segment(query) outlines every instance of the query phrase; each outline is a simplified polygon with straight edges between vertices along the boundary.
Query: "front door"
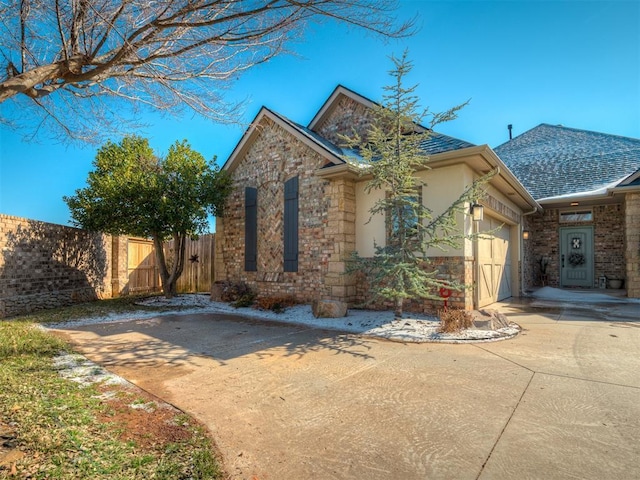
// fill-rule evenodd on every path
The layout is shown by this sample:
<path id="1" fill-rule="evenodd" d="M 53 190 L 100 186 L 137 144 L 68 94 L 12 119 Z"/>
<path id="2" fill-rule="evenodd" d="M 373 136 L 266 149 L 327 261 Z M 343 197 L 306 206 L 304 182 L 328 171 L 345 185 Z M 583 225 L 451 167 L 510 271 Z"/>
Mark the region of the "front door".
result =
<path id="1" fill-rule="evenodd" d="M 593 227 L 564 227 L 560 229 L 560 247 L 561 287 L 594 287 L 594 262 L 593 239 Z"/>

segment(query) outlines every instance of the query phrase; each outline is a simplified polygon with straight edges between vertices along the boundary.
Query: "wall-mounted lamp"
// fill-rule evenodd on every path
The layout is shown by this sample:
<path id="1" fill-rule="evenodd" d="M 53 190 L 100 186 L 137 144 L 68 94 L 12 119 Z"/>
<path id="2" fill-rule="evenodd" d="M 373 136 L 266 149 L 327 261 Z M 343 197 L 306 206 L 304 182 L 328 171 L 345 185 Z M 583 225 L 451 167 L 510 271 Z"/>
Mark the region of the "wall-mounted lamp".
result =
<path id="1" fill-rule="evenodd" d="M 470 210 L 473 221 L 474 221 L 478 222 L 483 220 L 483 212 L 484 208 L 481 204 L 474 202 L 471 206 L 471 210 Z"/>
<path id="2" fill-rule="evenodd" d="M 522 235 L 523 240 L 528 240 L 530 237 L 530 231 L 526 230 L 523 230 Z"/>

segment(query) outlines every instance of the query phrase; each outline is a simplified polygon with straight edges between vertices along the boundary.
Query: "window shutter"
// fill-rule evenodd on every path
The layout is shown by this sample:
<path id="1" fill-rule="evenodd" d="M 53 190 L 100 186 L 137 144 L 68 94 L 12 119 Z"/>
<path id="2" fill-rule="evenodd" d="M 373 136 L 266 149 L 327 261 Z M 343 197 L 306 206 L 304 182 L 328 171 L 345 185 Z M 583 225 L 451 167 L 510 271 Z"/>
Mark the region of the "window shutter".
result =
<path id="1" fill-rule="evenodd" d="M 245 190 L 245 271 L 257 271 L 257 188 L 247 187 Z"/>
<path id="2" fill-rule="evenodd" d="M 287 181 L 284 186 L 284 272 L 298 272 L 298 177 L 294 177 Z"/>

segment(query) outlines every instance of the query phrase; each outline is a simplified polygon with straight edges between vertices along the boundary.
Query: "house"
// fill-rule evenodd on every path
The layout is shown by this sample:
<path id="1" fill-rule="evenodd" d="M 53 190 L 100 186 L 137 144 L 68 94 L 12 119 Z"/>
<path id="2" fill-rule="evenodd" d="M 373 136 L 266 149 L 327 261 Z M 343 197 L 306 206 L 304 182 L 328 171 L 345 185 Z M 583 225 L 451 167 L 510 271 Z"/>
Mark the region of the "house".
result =
<path id="1" fill-rule="evenodd" d="M 426 184 L 420 193 L 423 202 L 437 215 L 450 205 L 474 180 L 490 171 L 498 171 L 487 186 L 483 221 L 475 222 L 468 216 L 458 217 L 458 227 L 463 233 L 492 232 L 475 241 L 465 240 L 457 249 L 429 251 L 431 264 L 442 279 L 453 279 L 474 287 L 454 294 L 449 303 L 459 308 L 474 309 L 520 294 L 533 286 L 546 284 L 563 287 L 597 287 L 603 279 L 625 278 L 629 296 L 640 297 L 640 140 L 631 139 L 543 124 L 492 150 L 488 145 L 478 145 L 434 132 L 421 145 L 430 156 L 429 168 L 415 172 Z M 370 210 L 380 192 L 364 192 L 367 181 L 350 150 L 341 148 L 341 135 L 353 136 L 354 131 L 365 138 L 372 118 L 373 101 L 339 85 L 305 127 L 265 107 L 261 109 L 223 167 L 233 177 L 233 188 L 224 215 L 217 219 L 215 280 L 247 283 L 262 296 L 294 295 L 301 302 L 328 298 L 358 305 L 368 298 L 367 280 L 361 275 L 345 275 L 346 263 L 354 250 L 362 256 L 372 256 L 376 245 L 385 246 L 387 230 L 383 215 L 371 217 Z M 409 306 L 412 310 L 431 311 L 441 306 L 440 302 L 420 301 Z"/>
<path id="2" fill-rule="evenodd" d="M 616 279 L 625 280 L 628 297 L 640 297 L 640 140 L 595 132 L 542 124 L 497 147 L 495 151 L 542 207 L 543 211 L 525 217 L 524 228 L 531 234 L 525 245 L 523 258 L 524 288 L 544 284 L 559 287 L 602 287 Z"/>
<path id="3" fill-rule="evenodd" d="M 361 276 L 345 274 L 347 261 L 354 250 L 364 257 L 374 254 L 374 243 L 383 247 L 386 241 L 385 219 L 381 216 L 371 217 L 369 212 L 379 192 L 365 193 L 366 179 L 351 159 L 353 153 L 341 148 L 340 135 L 352 135 L 355 130 L 365 138 L 372 118 L 373 101 L 339 85 L 305 128 L 266 107 L 261 109 L 223 167 L 233 177 L 233 188 L 223 216 L 216 220 L 216 281 L 245 281 L 261 295 L 293 295 L 300 301 L 309 302 L 315 299 L 341 300 L 353 305 L 367 299 L 367 282 Z M 477 178 L 492 170 L 498 171 L 487 187 L 487 195 L 483 200 L 484 218 L 479 225 L 466 215 L 458 219 L 458 227 L 466 233 L 492 230 L 493 234 L 474 242 L 466 240 L 456 249 L 429 252 L 431 261 L 442 279 L 455 279 L 475 288 L 455 293 L 449 304 L 468 309 L 483 306 L 518 294 L 522 289 L 520 262 L 523 254 L 522 230 L 526 217 L 543 209 L 489 146 L 473 144 L 434 132 L 422 145 L 430 157 L 429 168 L 415 173 L 426 183 L 421 192 L 422 200 L 437 214 L 443 211 Z M 422 302 L 410 306 L 418 310 L 432 310 L 442 304 Z"/>

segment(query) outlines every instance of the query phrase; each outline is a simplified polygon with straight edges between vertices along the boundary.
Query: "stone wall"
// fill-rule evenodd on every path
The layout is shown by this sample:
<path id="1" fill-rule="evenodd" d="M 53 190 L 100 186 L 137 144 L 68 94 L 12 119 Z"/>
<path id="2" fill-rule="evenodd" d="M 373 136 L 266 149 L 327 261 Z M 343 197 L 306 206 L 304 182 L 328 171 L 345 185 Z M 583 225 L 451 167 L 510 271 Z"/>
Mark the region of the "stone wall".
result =
<path id="1" fill-rule="evenodd" d="M 474 308 L 474 293 L 473 289 L 474 281 L 474 257 L 458 257 L 431 257 L 426 268 L 438 271 L 436 278 L 449 281 L 456 281 L 469 287 L 461 291 L 452 291 L 452 295 L 448 300 L 448 307 L 469 310 Z M 373 301 L 369 293 L 369 284 L 364 274 L 357 274 L 357 294 L 354 305 L 365 305 L 369 308 L 383 310 L 393 310 L 394 306 L 392 301 Z M 409 312 L 431 314 L 435 314 L 444 307 L 444 301 L 440 299 L 405 300 L 404 310 Z M 434 295 L 438 295 L 438 291 L 434 291 Z"/>
<path id="2" fill-rule="evenodd" d="M 628 297 L 636 298 L 640 298 L 640 193 L 627 193 L 625 201 L 625 229 L 626 233 L 625 244 L 626 249 L 625 253 L 626 257 L 626 287 Z"/>
<path id="3" fill-rule="evenodd" d="M 328 273 L 330 264 L 333 273 L 337 269 L 336 262 L 341 257 L 345 239 L 339 237 L 344 219 L 329 216 L 329 209 L 340 209 L 331 181 L 321 179 L 315 172 L 326 163 L 325 159 L 265 116 L 259 128 L 259 136 L 252 144 L 233 172 L 233 190 L 227 202 L 224 217 L 217 218 L 216 267 L 216 281 L 244 281 L 257 290 L 259 295 L 269 296 L 292 295 L 302 302 L 309 302 L 315 299 L 334 299 L 333 286 L 339 287 L 344 285 L 326 285 L 324 280 Z M 295 176 L 299 179 L 299 259 L 297 272 L 284 272 L 283 261 L 283 234 L 284 182 Z M 258 256 L 256 272 L 244 272 L 244 187 L 253 187 L 258 189 Z"/>
<path id="4" fill-rule="evenodd" d="M 0 214 L 0 247 L 2 254 L 0 258 L 0 317 L 10 316 L 41 309 L 54 307 L 111 296 L 111 238 L 100 234 L 95 234 L 69 227 L 14 217 Z"/>
<path id="5" fill-rule="evenodd" d="M 593 226 L 594 236 L 594 285 L 598 278 L 603 275 L 609 278 L 624 278 L 626 269 L 625 256 L 625 209 L 623 204 L 593 206 L 593 222 L 559 223 L 560 209 L 547 209 L 541 214 L 536 214 L 525 217 L 524 227 L 531 232 L 531 238 L 524 242 L 525 246 L 524 257 L 526 264 L 523 268 L 524 276 L 524 289 L 542 285 L 539 260 L 542 256 L 548 259 L 547 276 L 547 285 L 554 287 L 560 287 L 560 249 L 559 228 L 567 226 Z"/>

